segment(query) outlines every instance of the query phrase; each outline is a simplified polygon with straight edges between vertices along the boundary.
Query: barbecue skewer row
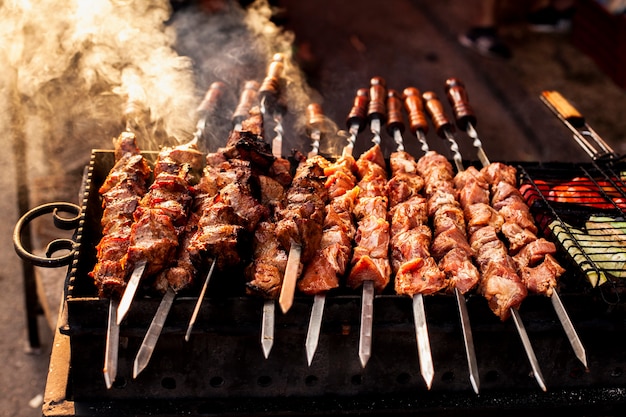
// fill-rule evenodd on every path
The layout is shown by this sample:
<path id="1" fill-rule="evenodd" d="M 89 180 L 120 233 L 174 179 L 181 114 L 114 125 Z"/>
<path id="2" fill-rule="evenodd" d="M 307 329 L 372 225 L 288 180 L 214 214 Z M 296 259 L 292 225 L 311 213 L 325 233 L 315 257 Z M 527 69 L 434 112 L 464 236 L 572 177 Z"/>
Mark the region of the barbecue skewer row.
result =
<path id="1" fill-rule="evenodd" d="M 323 169 L 326 177 L 325 186 L 328 191 L 329 200 L 324 211 L 324 220 L 320 245 L 310 262 L 305 266 L 301 277 L 298 283 L 298 290 L 304 294 L 313 295 L 314 299 L 309 322 L 305 344 L 308 364 L 311 365 L 318 344 L 325 302 L 326 294 L 331 290 L 340 286 L 340 278 L 344 276 L 352 255 L 352 243 L 356 231 L 356 227 L 352 219 L 352 213 L 359 190 L 356 186 L 356 168 L 355 161 L 351 154 L 355 142 L 351 141 L 346 147 L 341 157 Z M 360 124 L 364 125 L 367 101 L 355 100 L 356 109 L 352 109 L 347 122 L 350 126 L 355 121 L 357 130 Z M 309 117 L 309 125 L 315 126 L 316 117 Z M 321 108 L 314 113 L 321 117 Z M 362 122 L 352 117 L 362 117 Z"/>
<path id="2" fill-rule="evenodd" d="M 470 134 L 471 131 L 475 132 L 476 117 L 471 105 L 464 85 L 460 80 L 452 78 L 446 81 L 446 91 L 450 102 L 454 110 L 454 115 L 459 128 L 465 128 L 469 136 L 475 139 L 473 144 L 477 149 L 479 158 L 484 166 L 485 178 L 494 192 L 491 203 L 503 217 L 502 231 L 508 242 L 509 251 L 517 265 L 522 281 L 531 293 L 542 294 L 549 297 L 576 356 L 588 368 L 585 349 L 561 301 L 556 287 L 558 278 L 564 271 L 554 258 L 556 247 L 553 243 L 537 236 L 537 230 L 529 208 L 517 187 L 517 173 L 515 168 L 501 163 L 490 163 L 475 133 Z"/>
<path id="3" fill-rule="evenodd" d="M 255 128 L 250 126 L 254 119 L 251 115 L 251 111 L 257 100 L 258 83 L 252 80 L 245 83 L 237 106 L 232 116 L 233 128 L 235 132 L 241 131 L 245 120 L 250 119 L 250 121 L 246 123 L 247 129 L 254 131 L 261 131 L 261 127 Z M 204 174 L 204 178 L 207 185 L 204 190 L 197 192 L 196 198 L 209 198 L 213 198 L 217 193 L 217 188 L 222 188 L 225 184 L 218 184 L 217 178 L 220 176 L 218 171 L 220 163 L 225 162 L 225 158 L 219 151 L 207 156 L 207 164 Z M 184 340 L 189 341 L 194 326 L 207 290 L 210 279 L 214 271 L 219 253 L 213 252 L 211 265 L 202 286 L 191 317 L 188 324 Z M 213 218 L 209 213 L 204 213 L 203 204 L 201 202 L 195 205 L 198 211 L 196 217 L 200 217 Z M 197 249 L 198 240 L 203 240 L 200 238 L 196 238 L 196 247 L 194 251 L 198 253 L 208 254 L 206 250 L 201 251 Z M 229 228 L 222 228 L 222 234 Z M 195 188 L 203 186 L 202 182 Z M 218 243 L 220 239 L 215 239 L 214 242 Z M 224 266 L 224 261 L 220 263 Z M 215 183 L 216 188 L 212 187 Z M 208 256 L 202 256 L 204 259 Z"/>
<path id="4" fill-rule="evenodd" d="M 483 184 L 477 182 L 477 186 L 484 191 L 479 191 L 473 197 L 477 200 L 460 200 L 465 214 L 468 218 L 467 227 L 471 247 L 474 252 L 474 259 L 481 273 L 481 277 L 478 288 L 479 292 L 487 299 L 489 307 L 502 321 L 512 318 L 521 339 L 536 381 L 543 391 L 547 390 L 543 376 L 533 348 L 525 328 L 518 309 L 527 294 L 527 290 L 517 272 L 513 260 L 509 255 L 505 244 L 498 235 L 497 228 L 499 223 L 497 213 L 489 204 L 490 199 L 489 186 L 485 189 Z M 456 141 L 452 132 L 454 127 L 445 114 L 441 103 L 434 92 L 425 92 L 423 96 L 427 110 L 439 135 L 451 142 Z M 466 171 L 461 164 L 456 176 Z"/>
<path id="5" fill-rule="evenodd" d="M 357 225 L 350 271 L 346 280 L 347 286 L 353 289 L 362 288 L 361 323 L 359 338 L 359 356 L 362 367 L 365 367 L 371 355 L 374 293 L 380 293 L 390 282 L 391 268 L 388 255 L 389 241 L 389 224 L 387 220 L 388 200 L 386 195 L 387 167 L 380 145 L 380 129 L 386 118 L 386 108 L 385 81 L 380 77 L 375 77 L 370 80 L 370 100 L 367 113 L 374 144 L 370 149 L 361 154 L 356 162 L 359 193 L 353 212 Z"/>
<path id="6" fill-rule="evenodd" d="M 101 220 L 103 236 L 97 246 L 97 263 L 89 274 L 93 278 L 100 297 L 110 298 L 103 372 L 107 388 L 111 388 L 116 378 L 117 372 L 119 341 L 119 326 L 117 322 L 117 311 L 120 296 L 126 284 L 126 271 L 120 260 L 128 250 L 133 213 L 139 201 L 147 191 L 151 169 L 137 146 L 135 134 L 127 130 L 113 140 L 116 162 L 98 192 L 102 196 L 103 214 Z"/>
<path id="7" fill-rule="evenodd" d="M 465 225 L 458 207 L 456 193 L 449 193 L 453 176 L 452 168 L 447 159 L 429 150 L 425 137 L 428 127 L 427 121 L 420 92 L 415 87 L 408 87 L 402 92 L 408 117 L 410 130 L 414 133 L 422 145 L 423 156 L 418 161 L 417 169 L 429 186 L 426 194 L 428 215 L 438 227 L 434 231 L 435 243 L 438 249 L 435 253 L 435 257 L 441 270 L 445 273 L 449 288 L 454 292 L 458 308 L 469 371 L 470 381 L 475 392 L 479 394 L 480 380 L 471 327 L 464 294 L 469 291 L 475 286 L 479 279 L 478 271 L 471 261 L 471 253 L 465 232 Z"/>
<path id="8" fill-rule="evenodd" d="M 429 390 L 431 388 L 434 375 L 434 370 L 425 312 L 423 295 L 434 294 L 445 287 L 446 278 L 431 255 L 429 247 L 433 236 L 428 221 L 426 198 L 421 197 L 420 192 L 424 186 L 424 180 L 417 172 L 417 165 L 414 158 L 404 151 L 402 134 L 405 128 L 402 113 L 402 99 L 397 91 L 390 89 L 387 94 L 387 130 L 397 144 L 397 150 L 390 155 L 390 162 L 392 177 L 387 184 L 389 207 L 388 219 L 390 223 L 390 252 L 392 272 L 395 276 L 395 293 L 412 297 L 416 339 L 419 355 L 420 371 Z"/>

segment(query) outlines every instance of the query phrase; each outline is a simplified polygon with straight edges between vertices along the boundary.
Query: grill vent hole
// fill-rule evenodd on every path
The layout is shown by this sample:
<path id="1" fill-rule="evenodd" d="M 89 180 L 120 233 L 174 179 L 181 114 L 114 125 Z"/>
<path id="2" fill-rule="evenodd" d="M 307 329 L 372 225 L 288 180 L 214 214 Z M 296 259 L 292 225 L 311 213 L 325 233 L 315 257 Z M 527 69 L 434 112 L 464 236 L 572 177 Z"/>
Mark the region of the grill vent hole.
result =
<path id="1" fill-rule="evenodd" d="M 209 382 L 211 387 L 217 388 L 223 386 L 225 382 L 224 379 L 224 378 L 217 376 L 216 377 L 212 377 Z"/>
<path id="2" fill-rule="evenodd" d="M 315 386 L 318 382 L 318 378 L 314 375 L 310 375 L 305 378 L 305 385 L 310 387 Z"/>
<path id="3" fill-rule="evenodd" d="M 455 377 L 454 372 L 450 371 L 446 371 L 442 376 L 442 381 L 448 383 L 450 383 L 454 381 Z"/>
<path id="4" fill-rule="evenodd" d="M 272 383 L 272 378 L 269 376 L 260 376 L 257 380 L 257 384 L 262 387 L 267 387 L 271 385 Z"/>
<path id="5" fill-rule="evenodd" d="M 411 378 L 410 374 L 406 373 L 400 373 L 397 377 L 396 379 L 397 383 L 401 385 L 405 385 L 409 383 L 411 379 Z"/>
<path id="6" fill-rule="evenodd" d="M 490 382 L 494 382 L 498 380 L 499 378 L 499 373 L 495 370 L 490 370 L 492 371 L 488 371 L 486 375 L 486 381 Z"/>
<path id="7" fill-rule="evenodd" d="M 172 390 L 176 388 L 176 383 L 175 379 L 170 377 L 167 377 L 162 379 L 161 384 L 163 388 Z"/>

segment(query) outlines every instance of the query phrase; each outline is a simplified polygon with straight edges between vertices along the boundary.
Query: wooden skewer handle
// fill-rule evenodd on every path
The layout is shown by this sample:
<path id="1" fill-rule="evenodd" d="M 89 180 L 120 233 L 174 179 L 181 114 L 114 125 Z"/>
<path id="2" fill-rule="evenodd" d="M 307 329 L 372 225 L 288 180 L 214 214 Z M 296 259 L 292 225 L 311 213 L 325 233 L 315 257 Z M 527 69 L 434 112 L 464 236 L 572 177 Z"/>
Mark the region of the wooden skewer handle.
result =
<path id="1" fill-rule="evenodd" d="M 375 76 L 370 81 L 370 99 L 368 107 L 368 116 L 370 120 L 377 119 L 384 123 L 386 119 L 386 85 L 385 80 L 381 77 Z"/>
<path id="2" fill-rule="evenodd" d="M 256 102 L 258 98 L 259 82 L 252 80 L 246 82 L 243 90 L 241 94 L 239 102 L 233 114 L 233 120 L 238 121 L 249 117 L 249 112 Z"/>
<path id="3" fill-rule="evenodd" d="M 200 104 L 197 109 L 198 112 L 211 112 L 216 109 L 217 105 L 223 94 L 225 88 L 225 84 L 221 82 L 217 81 L 212 83 L 204 98 Z"/>
<path id="4" fill-rule="evenodd" d="M 346 122 L 347 128 L 350 129 L 354 124 L 358 124 L 359 128 L 358 130 L 359 132 L 363 131 L 366 125 L 367 119 L 367 115 L 369 100 L 369 92 L 367 88 L 358 89 L 356 95 L 354 99 L 353 105 L 347 117 Z"/>
<path id="5" fill-rule="evenodd" d="M 414 87 L 408 87 L 403 90 L 404 105 L 408 115 L 409 127 L 412 133 L 415 134 L 417 130 L 421 130 L 424 134 L 428 132 L 428 124 L 420 91 Z"/>
<path id="6" fill-rule="evenodd" d="M 387 100 L 386 104 L 387 110 L 387 130 L 392 137 L 394 135 L 394 131 L 398 130 L 402 133 L 405 129 L 405 126 L 402 111 L 402 99 L 399 93 L 393 89 L 389 89 L 387 95 Z"/>
<path id="7" fill-rule="evenodd" d="M 306 111 L 306 129 L 309 134 L 315 130 L 321 130 L 324 123 L 325 119 L 321 105 L 317 103 L 312 103 L 307 106 Z"/>
<path id="8" fill-rule="evenodd" d="M 458 78 L 450 78 L 445 81 L 446 90 L 446 94 L 452 107 L 454 116 L 458 127 L 463 130 L 466 130 L 468 123 L 475 127 L 477 120 L 474 111 L 469 102 L 469 98 L 464 84 Z"/>
<path id="9" fill-rule="evenodd" d="M 278 53 L 274 55 L 268 67 L 267 75 L 263 81 L 259 90 L 259 95 L 261 98 L 276 100 L 280 91 L 280 82 L 284 68 L 284 54 Z"/>
<path id="10" fill-rule="evenodd" d="M 584 125 L 585 121 L 581 113 L 572 105 L 557 91 L 543 91 L 541 94 L 546 101 L 558 112 L 561 117 L 568 121 L 573 125 L 577 127 Z"/>
<path id="11" fill-rule="evenodd" d="M 445 114 L 442 104 L 435 93 L 430 91 L 423 93 L 423 97 L 426 109 L 431 118 L 432 121 L 439 136 L 445 139 L 445 130 L 454 131 L 454 125 L 449 120 Z"/>

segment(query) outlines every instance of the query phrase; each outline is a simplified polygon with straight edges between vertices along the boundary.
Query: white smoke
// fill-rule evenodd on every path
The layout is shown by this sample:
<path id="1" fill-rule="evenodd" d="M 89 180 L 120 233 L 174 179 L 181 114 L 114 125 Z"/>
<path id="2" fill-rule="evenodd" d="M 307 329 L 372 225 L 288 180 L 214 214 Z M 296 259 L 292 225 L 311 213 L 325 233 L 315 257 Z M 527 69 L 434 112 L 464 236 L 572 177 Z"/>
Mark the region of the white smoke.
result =
<path id="1" fill-rule="evenodd" d="M 197 106 L 211 82 L 224 81 L 228 88 L 226 109 L 233 110 L 244 83 L 249 80 L 263 80 L 270 58 L 279 51 L 286 56 L 285 75 L 288 81 L 285 93 L 292 114 L 302 115 L 306 106 L 315 95 L 307 86 L 299 69 L 292 64 L 293 35 L 271 23 L 272 11 L 266 0 L 257 0 L 245 11 L 236 1 L 225 1 L 223 10 L 206 13 L 192 5 L 174 14 L 168 0 L 67 0 L 61 3 L 55 0 L 0 0 L 0 11 L 3 23 L 0 27 L 0 56 L 5 70 L 0 72 L 0 93 L 9 98 L 10 114 L 0 124 L 19 130 L 19 139 L 27 141 L 31 175 L 46 178 L 59 172 L 79 179 L 93 148 L 111 149 L 111 139 L 125 129 L 125 117 L 129 102 L 144 111 L 141 115 L 146 135 L 139 136 L 139 146 L 144 150 L 158 150 L 161 146 L 187 142 L 195 130 Z M 223 143 L 228 136 L 226 130 L 216 139 Z"/>

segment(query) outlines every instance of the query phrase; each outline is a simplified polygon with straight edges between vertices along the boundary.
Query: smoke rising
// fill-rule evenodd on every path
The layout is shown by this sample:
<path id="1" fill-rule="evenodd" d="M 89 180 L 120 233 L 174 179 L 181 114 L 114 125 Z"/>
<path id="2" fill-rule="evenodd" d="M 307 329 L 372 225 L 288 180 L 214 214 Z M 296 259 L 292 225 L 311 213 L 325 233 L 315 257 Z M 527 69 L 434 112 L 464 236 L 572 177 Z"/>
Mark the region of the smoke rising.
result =
<path id="1" fill-rule="evenodd" d="M 111 148 L 111 139 L 124 129 L 129 116 L 144 129 L 139 144 L 143 150 L 157 150 L 160 146 L 186 142 L 191 139 L 196 125 L 196 108 L 212 81 L 224 81 L 228 92 L 222 105 L 223 113 L 209 121 L 208 135 L 218 146 L 224 143 L 232 126 L 229 119 L 246 80 L 263 80 L 270 58 L 279 51 L 286 56 L 284 76 L 287 80 L 286 96 L 295 129 L 301 132 L 304 107 L 318 96 L 307 85 L 299 68 L 292 64 L 293 36 L 271 22 L 272 10 L 266 0 L 257 0 L 244 10 L 238 2 L 226 0 L 221 10 L 208 13 L 195 3 L 175 13 L 167 0 L 67 0 L 61 6 L 55 0 L 0 0 L 3 24 L 0 28 L 0 54 L 8 70 L 0 73 L 0 85 L 6 97 L 15 97 L 10 105 L 20 116 L 23 133 L 29 143 L 30 160 L 36 160 L 34 171 L 44 175 L 54 172 L 75 173 L 83 169 L 93 148 Z"/>

